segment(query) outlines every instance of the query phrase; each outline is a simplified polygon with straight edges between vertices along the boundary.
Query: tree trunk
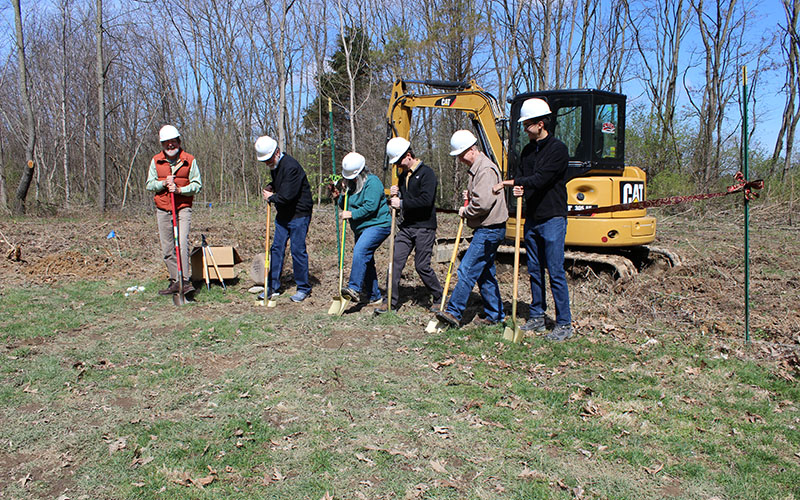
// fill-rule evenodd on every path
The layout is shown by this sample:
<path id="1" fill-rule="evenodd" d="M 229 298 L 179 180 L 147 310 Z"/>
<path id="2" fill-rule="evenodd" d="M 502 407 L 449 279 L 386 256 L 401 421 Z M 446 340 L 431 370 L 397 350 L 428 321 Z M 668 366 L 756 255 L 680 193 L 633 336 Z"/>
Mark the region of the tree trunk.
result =
<path id="1" fill-rule="evenodd" d="M 67 49 L 67 38 L 69 14 L 69 0 L 64 0 L 61 5 L 62 14 L 61 39 L 62 64 L 61 65 L 61 91 L 60 95 L 61 113 L 61 131 L 63 147 L 62 166 L 63 164 L 64 181 L 65 199 L 64 204 L 65 208 L 69 208 L 70 204 L 70 193 L 69 158 L 69 150 L 67 126 L 67 83 L 68 75 L 67 66 L 68 62 Z"/>
<path id="2" fill-rule="evenodd" d="M 34 150 L 36 138 L 34 117 L 32 105 L 28 91 L 27 76 L 20 4 L 19 0 L 12 1 L 15 14 L 16 38 L 19 68 L 18 69 L 20 94 L 26 117 L 25 165 L 16 192 L 13 209 L 14 213 L 18 215 L 25 213 L 25 200 L 34 174 Z"/>
<path id="3" fill-rule="evenodd" d="M 105 116 L 104 87 L 105 71 L 103 56 L 103 35 L 102 12 L 102 0 L 96 0 L 96 47 L 97 53 L 96 70 L 98 98 L 98 140 L 99 144 L 98 163 L 98 207 L 101 211 L 105 211 L 106 207 L 106 157 Z"/>

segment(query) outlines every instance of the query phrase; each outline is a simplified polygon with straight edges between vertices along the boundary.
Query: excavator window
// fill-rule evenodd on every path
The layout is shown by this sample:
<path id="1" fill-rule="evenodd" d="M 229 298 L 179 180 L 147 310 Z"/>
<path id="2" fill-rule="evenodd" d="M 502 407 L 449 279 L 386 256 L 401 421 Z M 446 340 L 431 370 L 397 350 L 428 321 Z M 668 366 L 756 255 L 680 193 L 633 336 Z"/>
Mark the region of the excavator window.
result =
<path id="1" fill-rule="evenodd" d="M 594 141 L 595 151 L 593 152 L 595 160 L 607 160 L 620 158 L 621 150 L 618 143 L 619 139 L 618 129 L 619 119 L 618 105 L 615 103 L 604 103 L 595 105 L 594 122 Z"/>
<path id="2" fill-rule="evenodd" d="M 554 111 L 555 121 L 554 135 L 560 139 L 567 147 L 571 160 L 581 158 L 582 154 L 581 130 L 582 120 L 582 107 L 579 105 L 575 106 L 563 106 Z"/>

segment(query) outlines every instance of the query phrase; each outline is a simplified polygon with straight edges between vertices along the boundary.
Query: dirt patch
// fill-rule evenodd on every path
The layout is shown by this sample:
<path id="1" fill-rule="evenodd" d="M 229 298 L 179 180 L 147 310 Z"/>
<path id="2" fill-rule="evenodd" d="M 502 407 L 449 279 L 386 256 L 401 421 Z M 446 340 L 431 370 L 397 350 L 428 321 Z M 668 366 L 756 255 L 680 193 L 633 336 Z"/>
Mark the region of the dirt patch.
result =
<path id="1" fill-rule="evenodd" d="M 661 498 L 683 498 L 686 494 L 685 490 L 681 487 L 681 482 L 677 480 L 673 480 L 668 484 L 663 486 L 658 492 L 658 496 Z"/>

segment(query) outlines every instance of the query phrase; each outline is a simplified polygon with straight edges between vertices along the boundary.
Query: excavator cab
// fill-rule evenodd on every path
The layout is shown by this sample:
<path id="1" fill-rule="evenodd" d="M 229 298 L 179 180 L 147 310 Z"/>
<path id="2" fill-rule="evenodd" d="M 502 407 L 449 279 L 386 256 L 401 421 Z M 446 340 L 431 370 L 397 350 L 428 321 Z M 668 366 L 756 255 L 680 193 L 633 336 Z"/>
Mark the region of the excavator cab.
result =
<path id="1" fill-rule="evenodd" d="M 620 175 L 624 172 L 625 122 L 625 109 L 626 95 L 588 89 L 586 90 L 559 90 L 527 93 L 516 96 L 511 102 L 511 130 L 510 167 L 516 168 L 520 152 L 529 143 L 522 124 L 517 122 L 522 103 L 529 98 L 540 98 L 546 100 L 554 114 L 549 132 L 561 140 L 567 147 L 570 156 L 569 179 L 586 174 L 599 174 Z"/>
<path id="2" fill-rule="evenodd" d="M 593 89 L 575 90 L 552 90 L 519 94 L 511 100 L 510 142 L 509 149 L 509 172 L 513 175 L 517 170 L 521 151 L 528 143 L 528 137 L 518 120 L 522 103 L 529 98 L 541 98 L 548 102 L 553 114 L 550 132 L 567 146 L 569 156 L 567 193 L 570 218 L 565 245 L 577 247 L 630 247 L 651 243 L 655 237 L 655 218 L 647 216 L 645 210 L 634 210 L 582 216 L 580 212 L 584 209 L 645 200 L 645 174 L 640 168 L 624 165 L 626 95 Z"/>

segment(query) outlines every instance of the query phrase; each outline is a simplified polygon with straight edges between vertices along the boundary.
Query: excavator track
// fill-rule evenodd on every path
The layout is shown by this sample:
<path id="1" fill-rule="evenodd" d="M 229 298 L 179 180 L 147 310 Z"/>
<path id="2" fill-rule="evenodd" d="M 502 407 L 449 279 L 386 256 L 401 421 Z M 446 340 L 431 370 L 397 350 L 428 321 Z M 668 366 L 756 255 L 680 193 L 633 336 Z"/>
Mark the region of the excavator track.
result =
<path id="1" fill-rule="evenodd" d="M 565 249 L 565 265 L 569 267 L 577 265 L 590 266 L 599 266 L 613 269 L 613 275 L 615 279 L 627 279 L 636 277 L 640 271 L 649 267 L 655 262 L 660 261 L 667 267 L 676 267 L 681 265 L 681 258 L 674 252 L 664 248 L 645 245 L 636 247 L 618 249 L 618 253 L 612 253 L 606 249 L 595 251 L 587 251 L 570 248 Z M 453 238 L 439 238 L 436 243 L 433 254 L 435 262 L 447 263 L 452 253 Z M 498 249 L 498 256 L 507 255 L 513 255 L 514 246 L 504 242 Z M 468 246 L 471 236 L 462 240 L 458 254 L 459 259 Z M 521 255 L 525 253 L 525 248 L 520 248 Z"/>

